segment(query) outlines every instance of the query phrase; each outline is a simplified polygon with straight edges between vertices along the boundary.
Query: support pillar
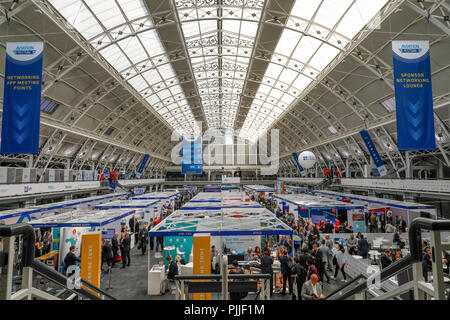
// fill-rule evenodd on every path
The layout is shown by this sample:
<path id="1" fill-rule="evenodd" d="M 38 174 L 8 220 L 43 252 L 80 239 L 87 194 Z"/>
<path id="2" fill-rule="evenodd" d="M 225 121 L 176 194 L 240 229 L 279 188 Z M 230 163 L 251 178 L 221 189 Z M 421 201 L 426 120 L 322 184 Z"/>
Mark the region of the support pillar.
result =
<path id="1" fill-rule="evenodd" d="M 345 166 L 346 164 L 345 171 L 346 169 L 345 173 L 345 177 L 347 178 L 350 178 L 351 174 L 350 176 L 350 171 L 349 160 L 347 159 L 345 159 Z"/>
<path id="2" fill-rule="evenodd" d="M 405 177 L 407 179 L 411 179 L 412 174 L 411 173 L 411 163 L 409 155 L 409 151 L 405 151 L 405 160 L 406 164 Z"/>

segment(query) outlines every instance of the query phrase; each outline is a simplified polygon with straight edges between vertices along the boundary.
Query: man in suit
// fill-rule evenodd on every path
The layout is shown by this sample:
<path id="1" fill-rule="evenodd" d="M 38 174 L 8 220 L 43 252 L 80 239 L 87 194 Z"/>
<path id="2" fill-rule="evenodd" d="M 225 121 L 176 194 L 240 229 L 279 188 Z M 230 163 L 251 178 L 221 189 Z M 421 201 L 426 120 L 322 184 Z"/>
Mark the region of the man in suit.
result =
<path id="1" fill-rule="evenodd" d="M 365 260 L 367 257 L 367 256 L 369 249 L 369 244 L 367 240 L 367 238 L 366 240 L 362 234 L 361 233 L 361 237 L 359 241 L 358 242 L 358 246 L 357 244 L 358 250 L 358 255 L 362 256 Z"/>
<path id="2" fill-rule="evenodd" d="M 139 235 L 139 239 L 142 252 L 142 255 L 145 255 L 146 253 L 147 244 L 148 240 L 148 233 L 147 224 L 145 223 L 142 230 L 140 230 Z"/>
<path id="3" fill-rule="evenodd" d="M 403 219 L 401 215 L 400 217 L 399 215 L 397 223 L 396 227 L 397 225 L 397 230 L 399 230 L 403 232 L 406 232 L 406 223 Z"/>
<path id="4" fill-rule="evenodd" d="M 101 268 L 103 271 L 103 264 L 105 261 L 109 268 L 110 267 L 112 266 L 113 254 L 113 252 L 111 243 L 110 239 L 106 239 L 102 248 L 102 259 Z"/>
<path id="5" fill-rule="evenodd" d="M 382 254 L 380 259 L 381 263 L 382 270 L 383 269 L 387 267 L 392 263 L 391 256 L 391 251 L 388 249 L 387 248 L 383 254 Z"/>
<path id="6" fill-rule="evenodd" d="M 326 245 L 328 248 L 327 262 L 327 269 L 330 271 L 332 271 L 332 262 L 333 254 L 332 250 L 334 246 L 334 242 L 330 237 L 328 234 L 325 237 Z"/>
<path id="7" fill-rule="evenodd" d="M 333 233 L 333 224 L 332 224 L 330 219 L 328 219 L 324 227 L 324 233 Z"/>
<path id="8" fill-rule="evenodd" d="M 284 295 L 286 294 L 286 286 L 289 281 L 289 290 L 291 294 L 292 292 L 291 269 L 289 267 L 289 259 L 287 251 L 284 251 L 279 259 L 283 278 L 283 288 L 281 294 Z"/>
<path id="9" fill-rule="evenodd" d="M 352 233 L 351 232 L 350 237 L 347 241 L 348 253 L 351 255 L 357 254 L 356 253 L 357 240 L 354 238 L 354 234 Z"/>
<path id="10" fill-rule="evenodd" d="M 314 265 L 316 268 L 320 279 L 323 281 L 324 272 L 324 268 L 323 261 L 322 251 L 320 251 L 318 246 L 316 242 L 315 244 L 314 242 L 312 251 L 312 255 L 314 258 Z"/>
<path id="11" fill-rule="evenodd" d="M 273 293 L 273 271 L 272 267 L 273 263 L 273 259 L 270 255 L 269 249 L 265 248 L 264 250 L 264 254 L 261 258 L 260 260 L 261 266 L 261 273 L 264 274 L 269 274 L 271 275 L 270 282 L 270 294 L 272 297 Z"/>
<path id="12" fill-rule="evenodd" d="M 302 300 L 302 288 L 304 283 L 305 283 L 307 276 L 307 269 L 300 263 L 300 259 L 297 255 L 294 259 L 294 265 L 292 269 L 292 273 L 291 277 L 295 279 L 297 287 L 297 296 L 298 300 Z M 296 300 L 296 298 L 293 294 L 292 300 Z"/>
<path id="13" fill-rule="evenodd" d="M 121 269 L 127 267 L 125 266 L 130 266 L 130 260 L 131 262 L 130 255 L 131 243 L 131 239 L 128 231 L 123 234 L 123 238 L 121 240 L 120 249 L 121 247 L 122 261 L 122 265 Z"/>
<path id="14" fill-rule="evenodd" d="M 402 240 L 400 236 L 401 236 L 402 232 L 403 231 L 399 230 L 395 233 L 394 232 L 393 243 L 396 243 L 401 248 L 403 248 L 405 246 L 405 242 Z"/>
<path id="15" fill-rule="evenodd" d="M 116 262 L 116 258 L 119 250 L 119 246 L 118 235 L 119 235 L 116 231 L 113 238 L 111 242 L 112 248 L 113 257 L 112 262 L 112 267 L 114 267 Z"/>
<path id="16" fill-rule="evenodd" d="M 318 281 L 318 277 L 316 274 L 312 274 L 310 280 L 305 282 L 303 285 L 302 290 L 302 298 L 305 300 L 321 300 L 325 298 L 326 297 L 322 294 L 322 290 L 321 286 Z"/>

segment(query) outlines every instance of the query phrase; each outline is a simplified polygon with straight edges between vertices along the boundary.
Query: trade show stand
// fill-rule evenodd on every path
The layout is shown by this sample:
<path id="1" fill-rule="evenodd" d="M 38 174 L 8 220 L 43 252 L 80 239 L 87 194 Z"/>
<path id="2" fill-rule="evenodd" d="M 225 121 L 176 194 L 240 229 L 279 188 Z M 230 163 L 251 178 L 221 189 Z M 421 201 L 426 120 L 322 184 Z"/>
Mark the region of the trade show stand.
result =
<path id="1" fill-rule="evenodd" d="M 98 205 L 94 208 L 101 210 L 116 209 L 122 208 L 120 209 L 131 209 L 135 212 L 140 215 L 141 218 L 148 222 L 151 218 L 155 218 L 159 213 L 160 205 L 160 201 L 151 199 L 152 200 L 126 200 L 114 201 L 106 204 Z"/>
<path id="2" fill-rule="evenodd" d="M 125 198 L 130 194 L 124 193 L 115 193 L 111 194 L 78 199 L 52 203 L 26 208 L 22 208 L 0 211 L 0 224 L 8 225 L 23 222 L 27 222 L 47 216 L 58 215 L 70 211 L 84 209 L 90 209 L 97 205 L 117 200 L 118 199 Z"/>
<path id="3" fill-rule="evenodd" d="M 321 220 L 325 220 L 329 219 L 334 223 L 336 218 L 338 218 L 342 224 L 346 220 L 349 226 L 353 227 L 354 217 L 353 215 L 363 213 L 364 206 L 350 203 L 345 203 L 327 198 L 306 194 L 283 194 L 279 195 L 273 195 L 273 200 L 278 208 L 279 205 L 282 209 L 294 214 L 295 219 L 297 220 L 299 215 L 305 219 L 310 219 L 313 223 L 317 223 Z"/>
<path id="4" fill-rule="evenodd" d="M 436 207 L 432 205 L 427 205 L 418 203 L 386 199 L 374 197 L 356 195 L 330 191 L 314 190 L 314 193 L 323 196 L 340 201 L 350 201 L 350 203 L 357 203 L 369 206 L 370 207 L 387 207 L 392 213 L 394 225 L 400 215 L 408 224 L 418 217 L 425 217 L 433 219 L 437 219 Z"/>

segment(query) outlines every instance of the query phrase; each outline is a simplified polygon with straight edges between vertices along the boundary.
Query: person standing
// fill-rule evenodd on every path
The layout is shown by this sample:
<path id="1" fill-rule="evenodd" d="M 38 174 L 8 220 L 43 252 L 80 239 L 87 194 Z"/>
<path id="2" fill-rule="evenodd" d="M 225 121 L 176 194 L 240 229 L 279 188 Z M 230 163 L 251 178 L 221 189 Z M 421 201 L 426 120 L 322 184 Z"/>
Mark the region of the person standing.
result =
<path id="1" fill-rule="evenodd" d="M 150 249 L 150 251 L 153 251 L 154 247 L 154 237 L 149 237 Z M 150 219 L 149 230 L 151 230 L 155 225 L 153 218 Z"/>
<path id="2" fill-rule="evenodd" d="M 352 233 L 351 232 L 350 237 L 347 241 L 348 252 L 351 256 L 352 255 L 356 254 L 357 240 L 354 238 L 354 234 Z"/>
<path id="3" fill-rule="evenodd" d="M 326 242 L 326 246 L 327 246 L 329 250 L 328 249 L 327 262 L 327 269 L 330 271 L 332 271 L 332 264 L 333 252 L 332 250 L 334 246 L 334 242 L 333 241 L 328 234 L 325 237 Z"/>
<path id="4" fill-rule="evenodd" d="M 376 216 L 374 212 L 371 213 L 373 214 L 371 214 L 369 219 L 370 223 L 370 232 L 372 233 L 376 233 L 377 231 L 377 223 Z"/>
<path id="5" fill-rule="evenodd" d="M 321 245 L 318 250 L 319 251 L 320 251 L 322 258 L 322 266 L 321 268 L 323 272 L 323 277 L 324 275 L 327 279 L 327 283 L 329 283 L 330 277 L 327 272 L 326 267 L 328 259 L 326 258 L 329 256 L 330 252 L 329 248 L 326 245 L 326 243 L 324 239 L 321 240 Z"/>
<path id="6" fill-rule="evenodd" d="M 110 239 L 106 239 L 104 242 L 102 249 L 102 255 L 101 270 L 103 270 L 103 263 L 106 263 L 110 269 L 112 265 L 113 256 L 113 252 L 111 243 Z"/>
<path id="7" fill-rule="evenodd" d="M 115 232 L 111 242 L 112 248 L 113 257 L 112 266 L 114 268 L 119 249 L 119 245 L 118 236 L 119 236 L 118 232 Z"/>
<path id="8" fill-rule="evenodd" d="M 75 246 L 71 246 L 69 249 L 69 251 L 66 256 L 64 260 L 66 270 L 72 265 L 76 265 L 77 262 L 81 263 L 81 259 L 77 257 L 76 258 L 75 251 L 76 247 Z M 66 274 L 67 277 L 71 276 L 74 272 L 75 274 L 75 270 L 69 274 Z"/>
<path id="9" fill-rule="evenodd" d="M 404 232 L 406 232 L 406 223 L 403 219 L 402 216 L 399 216 L 398 219 L 396 227 L 397 227 L 397 230 Z"/>
<path id="10" fill-rule="evenodd" d="M 298 300 L 302 300 L 302 288 L 304 283 L 305 283 L 307 276 L 307 269 L 302 265 L 298 256 L 297 255 L 294 259 L 294 265 L 292 269 L 292 273 L 291 277 L 294 278 L 297 286 L 297 296 Z M 294 295 L 292 296 L 293 300 L 296 300 Z"/>
<path id="11" fill-rule="evenodd" d="M 369 244 L 366 238 L 361 234 L 360 235 L 360 239 L 359 239 L 357 247 L 358 247 L 358 255 L 362 256 L 365 260 L 367 257 L 367 256 L 369 249 Z"/>
<path id="12" fill-rule="evenodd" d="M 383 254 L 382 254 L 380 258 L 381 264 L 381 268 L 383 269 L 387 267 L 392 263 L 391 256 L 391 251 L 388 249 L 387 248 Z"/>
<path id="13" fill-rule="evenodd" d="M 313 244 L 312 255 L 314 259 L 314 265 L 317 271 L 319 277 L 319 281 L 323 281 L 324 273 L 323 259 L 322 252 L 320 251 L 318 246 L 317 243 L 315 243 Z"/>
<path id="14" fill-rule="evenodd" d="M 145 223 L 142 230 L 140 230 L 139 234 L 139 238 L 142 254 L 143 255 L 147 254 L 146 253 L 147 244 L 148 240 L 148 235 L 147 224 Z"/>
<path id="15" fill-rule="evenodd" d="M 334 275 L 335 276 L 331 279 L 336 280 L 337 278 L 338 272 L 340 269 L 343 276 L 343 282 L 347 282 L 346 277 L 345 271 L 344 269 L 346 265 L 347 261 L 347 259 L 345 255 L 345 250 L 342 244 L 339 243 L 338 246 L 338 251 L 336 255 L 336 267 Z"/>
<path id="16" fill-rule="evenodd" d="M 273 259 L 270 255 L 269 249 L 265 248 L 264 250 L 264 254 L 261 258 L 261 273 L 264 274 L 269 274 L 271 275 L 270 280 L 270 294 L 272 297 L 273 293 L 273 271 L 272 267 L 273 263 Z"/>
<path id="17" fill-rule="evenodd" d="M 286 287 L 288 283 L 289 285 L 289 291 L 292 295 L 292 288 L 291 273 L 291 269 L 289 266 L 289 261 L 288 252 L 284 251 L 281 255 L 279 259 L 280 263 L 283 280 L 283 288 L 281 294 L 284 295 L 286 294 Z"/>
<path id="18" fill-rule="evenodd" d="M 130 258 L 131 240 L 128 230 L 126 233 L 122 235 L 120 246 L 122 257 L 122 265 L 121 269 L 125 268 L 126 266 L 130 266 L 131 259 Z"/>

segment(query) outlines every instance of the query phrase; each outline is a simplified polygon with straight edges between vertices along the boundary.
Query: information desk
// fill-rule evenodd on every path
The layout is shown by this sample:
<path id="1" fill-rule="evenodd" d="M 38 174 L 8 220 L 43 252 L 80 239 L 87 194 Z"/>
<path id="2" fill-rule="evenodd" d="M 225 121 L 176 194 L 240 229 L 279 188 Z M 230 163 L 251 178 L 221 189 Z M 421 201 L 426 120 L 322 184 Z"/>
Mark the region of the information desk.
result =
<path id="1" fill-rule="evenodd" d="M 148 274 L 148 295 L 158 295 L 161 291 L 162 282 L 164 281 L 165 275 L 165 268 L 164 266 L 154 265 L 150 270 Z"/>

